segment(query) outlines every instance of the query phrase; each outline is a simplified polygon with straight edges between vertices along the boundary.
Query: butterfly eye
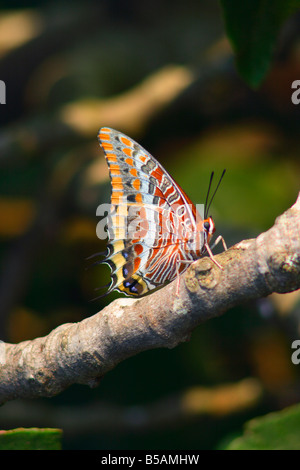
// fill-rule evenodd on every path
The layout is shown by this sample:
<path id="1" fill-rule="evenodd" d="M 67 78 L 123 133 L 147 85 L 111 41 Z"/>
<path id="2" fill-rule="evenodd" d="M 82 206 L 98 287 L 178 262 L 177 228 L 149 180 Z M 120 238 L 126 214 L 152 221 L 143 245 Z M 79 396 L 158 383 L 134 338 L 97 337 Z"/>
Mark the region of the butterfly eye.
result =
<path id="1" fill-rule="evenodd" d="M 206 231 L 209 231 L 210 227 L 210 223 L 207 221 L 203 223 L 203 226 Z"/>

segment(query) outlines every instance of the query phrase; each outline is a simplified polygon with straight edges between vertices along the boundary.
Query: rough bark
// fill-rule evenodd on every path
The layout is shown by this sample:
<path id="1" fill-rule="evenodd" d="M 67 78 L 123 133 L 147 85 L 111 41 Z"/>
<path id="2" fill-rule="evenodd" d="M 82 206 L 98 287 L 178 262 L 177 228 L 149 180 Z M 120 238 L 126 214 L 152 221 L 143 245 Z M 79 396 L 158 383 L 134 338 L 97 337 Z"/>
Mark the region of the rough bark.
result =
<path id="1" fill-rule="evenodd" d="M 233 306 L 250 300 L 266 296 L 274 292 L 290 292 L 300 288 L 300 193 L 297 202 L 282 215 L 277 218 L 273 227 L 256 238 L 242 241 L 216 257 L 225 270 L 221 270 L 207 257 L 198 260 L 181 276 L 178 296 L 176 296 L 177 281 L 141 299 L 121 298 L 113 302 L 98 313 L 78 323 L 63 324 L 44 337 L 15 344 L 0 343 L 0 402 L 22 397 L 53 396 L 74 383 L 96 386 L 102 376 L 123 360 L 144 350 L 163 347 L 172 348 L 179 343 L 188 339 L 193 329 L 202 322 L 220 315 Z"/>

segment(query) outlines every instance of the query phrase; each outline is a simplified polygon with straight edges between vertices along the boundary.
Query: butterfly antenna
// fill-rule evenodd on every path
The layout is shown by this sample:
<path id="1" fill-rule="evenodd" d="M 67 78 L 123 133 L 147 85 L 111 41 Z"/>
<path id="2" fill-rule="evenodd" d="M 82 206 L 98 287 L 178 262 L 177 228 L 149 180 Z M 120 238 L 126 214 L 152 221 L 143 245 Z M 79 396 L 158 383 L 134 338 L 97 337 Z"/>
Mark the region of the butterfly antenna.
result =
<path id="1" fill-rule="evenodd" d="M 204 219 L 208 218 L 207 217 L 207 213 L 209 208 L 208 204 L 208 200 L 211 187 L 213 178 L 214 176 L 214 172 L 212 172 L 210 178 L 209 184 L 206 197 L 204 208 Z"/>
<path id="2" fill-rule="evenodd" d="M 208 205 L 207 206 L 208 195 L 210 191 L 213 174 L 213 172 L 210 179 L 210 180 L 208 192 L 205 204 L 205 219 L 206 219 L 212 202 L 218 189 L 226 171 L 226 169 L 224 169 L 218 183 L 214 192 L 212 196 Z"/>

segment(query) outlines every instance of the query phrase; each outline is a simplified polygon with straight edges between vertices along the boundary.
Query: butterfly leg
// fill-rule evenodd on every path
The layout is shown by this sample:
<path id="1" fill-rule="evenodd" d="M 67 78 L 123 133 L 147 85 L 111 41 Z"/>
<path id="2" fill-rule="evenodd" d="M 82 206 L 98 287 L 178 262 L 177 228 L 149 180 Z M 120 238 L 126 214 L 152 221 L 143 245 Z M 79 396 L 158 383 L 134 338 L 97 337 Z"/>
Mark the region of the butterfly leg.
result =
<path id="1" fill-rule="evenodd" d="M 207 243 L 206 242 L 205 247 L 211 259 L 216 265 L 217 266 L 222 270 L 224 269 L 216 260 L 214 257 L 213 253 L 212 253 L 211 249 Z"/>
<path id="2" fill-rule="evenodd" d="M 176 290 L 176 297 L 179 297 L 180 277 L 179 268 L 179 264 L 191 264 L 196 260 L 187 260 L 177 259 L 176 264 L 177 283 Z"/>
<path id="3" fill-rule="evenodd" d="M 179 267 L 178 267 L 180 260 L 177 260 L 176 263 L 176 275 L 177 279 L 176 290 L 176 297 L 179 297 L 179 292 L 180 280 Z"/>
<path id="4" fill-rule="evenodd" d="M 217 244 L 219 244 L 220 241 L 222 241 L 223 247 L 225 252 L 226 250 L 227 252 L 227 246 L 225 241 L 223 237 L 221 235 L 217 237 L 217 238 L 211 247 L 211 250 L 213 250 Z"/>

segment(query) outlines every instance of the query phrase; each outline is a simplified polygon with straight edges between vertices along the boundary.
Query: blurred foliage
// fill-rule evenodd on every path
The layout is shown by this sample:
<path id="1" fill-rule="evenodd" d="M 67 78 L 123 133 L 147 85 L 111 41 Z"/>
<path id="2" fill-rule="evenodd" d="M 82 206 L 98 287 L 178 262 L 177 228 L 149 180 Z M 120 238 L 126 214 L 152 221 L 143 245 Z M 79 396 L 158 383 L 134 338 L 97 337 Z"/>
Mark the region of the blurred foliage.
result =
<path id="1" fill-rule="evenodd" d="M 62 434 L 60 429 L 37 429 L 35 428 L 27 429 L 20 428 L 7 431 L 0 431 L 0 450 L 61 450 L 61 438 Z"/>
<path id="2" fill-rule="evenodd" d="M 241 2 L 238 0 L 221 0 L 226 26 L 227 33 L 232 42 L 235 53 L 238 69 L 243 77 L 251 86 L 256 87 L 260 85 L 271 65 L 276 44 L 282 25 L 289 15 L 293 14 L 299 9 L 300 5 L 299 0 L 276 0 L 271 2 L 267 0 L 245 0 Z"/>
<path id="3" fill-rule="evenodd" d="M 300 405 L 296 405 L 282 411 L 271 413 L 263 417 L 257 418 L 252 420 L 245 425 L 245 430 L 243 436 L 235 439 L 228 445 L 227 450 L 300 450 L 299 430 L 300 424 Z"/>
<path id="4" fill-rule="evenodd" d="M 261 86 L 255 91 L 245 84 L 236 71 L 232 52 L 224 31 L 221 8 L 217 0 L 175 2 L 146 2 L 113 0 L 64 2 L 54 1 L 44 2 L 4 2 L 0 20 L 0 77 L 7 85 L 7 105 L 0 105 L 0 321 L 1 339 L 14 343 L 46 334 L 61 323 L 78 321 L 97 312 L 120 294 L 115 293 L 96 302 L 90 302 L 97 294 L 94 289 L 109 282 L 109 269 L 93 265 L 88 257 L 105 249 L 105 242 L 96 238 L 96 206 L 109 201 L 110 191 L 107 166 L 97 142 L 97 130 L 102 126 L 113 126 L 138 141 L 160 161 L 196 203 L 204 202 L 211 170 L 219 174 L 226 167 L 227 172 L 211 209 L 217 228 L 229 246 L 245 238 L 254 237 L 271 226 L 277 216 L 295 202 L 299 187 L 299 109 L 291 103 L 291 83 L 300 77 L 300 18 L 298 13 L 285 22 L 269 72 Z M 276 295 L 238 307 L 196 329 L 189 341 L 172 350 L 148 351 L 122 363 L 105 377 L 97 390 L 75 385 L 54 399 L 6 404 L 0 410 L 0 428 L 29 427 L 60 427 L 64 430 L 63 448 L 132 449 L 208 449 L 216 447 L 227 436 L 240 433 L 244 422 L 254 417 L 299 402 L 299 369 L 291 363 L 291 342 L 299 336 L 299 293 Z M 237 22 L 240 29 L 246 28 L 243 22 Z M 234 410 L 233 403 L 243 404 Z M 260 385 L 254 389 L 252 379 Z"/>

